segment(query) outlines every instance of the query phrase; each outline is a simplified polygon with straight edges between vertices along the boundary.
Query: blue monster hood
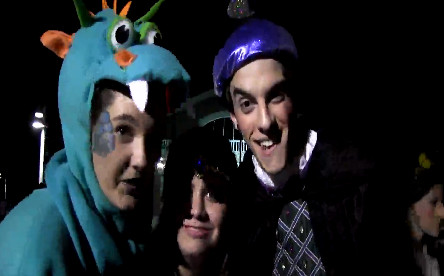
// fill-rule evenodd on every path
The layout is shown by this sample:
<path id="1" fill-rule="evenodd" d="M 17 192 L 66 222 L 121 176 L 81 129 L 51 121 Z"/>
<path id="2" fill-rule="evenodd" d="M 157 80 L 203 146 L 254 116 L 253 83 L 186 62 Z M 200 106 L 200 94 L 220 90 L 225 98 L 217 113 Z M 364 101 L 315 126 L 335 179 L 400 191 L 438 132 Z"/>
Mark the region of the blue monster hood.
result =
<path id="1" fill-rule="evenodd" d="M 123 263 L 126 250 L 130 256 L 141 250 L 143 246 L 129 240 L 125 250 L 116 240 L 115 235 L 110 234 L 112 229 L 122 232 L 128 222 L 109 201 L 100 189 L 92 164 L 90 133 L 90 109 L 95 83 L 103 79 L 111 79 L 125 84 L 137 80 L 151 81 L 155 80 L 167 84 L 174 82 L 183 83 L 186 88 L 190 77 L 173 54 L 165 49 L 150 43 L 153 33 L 158 32 L 157 25 L 148 21 L 158 9 L 163 0 L 155 4 L 149 12 L 134 24 L 125 18 L 130 2 L 118 16 L 103 0 L 103 10 L 95 15 L 87 11 L 80 0 L 74 1 L 82 28 L 73 36 L 57 31 L 48 31 L 42 37 L 42 43 L 51 50 L 64 59 L 59 78 L 58 102 L 65 148 L 54 155 L 48 164 L 45 172 L 48 189 L 63 217 L 82 263 L 88 271 L 93 266 L 101 273 L 108 269 L 110 263 L 114 267 Z M 125 43 L 119 43 L 113 37 L 118 27 L 124 25 L 129 32 L 128 39 Z M 132 62 L 127 66 L 119 65 L 116 55 L 120 52 L 132 54 Z M 146 214 L 144 223 L 150 225 L 151 214 Z M 183 90 L 182 95 L 187 93 Z"/>

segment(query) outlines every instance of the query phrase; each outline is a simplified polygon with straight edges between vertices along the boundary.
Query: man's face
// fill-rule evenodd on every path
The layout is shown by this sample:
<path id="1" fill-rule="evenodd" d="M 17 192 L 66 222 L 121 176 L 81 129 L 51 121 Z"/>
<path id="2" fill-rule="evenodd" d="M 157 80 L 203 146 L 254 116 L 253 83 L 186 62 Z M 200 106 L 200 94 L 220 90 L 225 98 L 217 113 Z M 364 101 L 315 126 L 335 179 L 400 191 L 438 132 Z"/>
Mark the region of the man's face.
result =
<path id="1" fill-rule="evenodd" d="M 287 158 L 287 146 L 290 114 L 293 112 L 293 106 L 291 101 L 287 94 L 288 82 L 285 78 L 282 64 L 272 59 L 261 59 L 250 63 L 237 71 L 234 76 L 230 84 L 230 92 L 233 104 L 233 113 L 231 117 L 234 123 L 242 133 L 244 138 L 261 165 L 267 173 L 273 174 L 279 172 L 285 167 Z"/>
<path id="2" fill-rule="evenodd" d="M 139 109 L 132 99 L 118 92 L 114 92 L 114 101 L 108 108 L 101 113 L 97 122 L 92 130 L 92 153 L 94 169 L 101 189 L 112 204 L 121 210 L 133 210 L 141 200 L 151 200 L 153 175 L 155 163 L 159 159 L 161 142 L 155 127 L 156 123 L 155 116 Z"/>

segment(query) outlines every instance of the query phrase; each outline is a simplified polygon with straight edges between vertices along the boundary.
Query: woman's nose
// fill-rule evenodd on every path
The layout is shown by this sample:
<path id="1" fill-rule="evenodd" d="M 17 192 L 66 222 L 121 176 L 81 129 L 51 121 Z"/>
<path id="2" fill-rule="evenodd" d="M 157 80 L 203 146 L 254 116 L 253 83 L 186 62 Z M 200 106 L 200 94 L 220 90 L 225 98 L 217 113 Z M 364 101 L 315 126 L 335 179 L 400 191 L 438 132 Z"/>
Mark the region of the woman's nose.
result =
<path id="1" fill-rule="evenodd" d="M 205 211 L 205 207 L 204 198 L 198 192 L 194 192 L 193 194 L 192 201 L 191 215 L 196 218 L 202 217 L 204 215 Z"/>
<path id="2" fill-rule="evenodd" d="M 147 163 L 146 156 L 146 151 L 144 139 L 142 138 L 143 137 L 139 138 L 138 137 L 134 139 L 133 144 L 133 154 L 131 160 L 131 166 L 135 168 L 136 168 L 137 172 L 142 170 L 146 167 Z"/>
<path id="3" fill-rule="evenodd" d="M 440 219 L 444 219 L 444 206 L 442 202 L 439 202 L 437 205 L 437 206 L 435 210 L 436 214 Z"/>

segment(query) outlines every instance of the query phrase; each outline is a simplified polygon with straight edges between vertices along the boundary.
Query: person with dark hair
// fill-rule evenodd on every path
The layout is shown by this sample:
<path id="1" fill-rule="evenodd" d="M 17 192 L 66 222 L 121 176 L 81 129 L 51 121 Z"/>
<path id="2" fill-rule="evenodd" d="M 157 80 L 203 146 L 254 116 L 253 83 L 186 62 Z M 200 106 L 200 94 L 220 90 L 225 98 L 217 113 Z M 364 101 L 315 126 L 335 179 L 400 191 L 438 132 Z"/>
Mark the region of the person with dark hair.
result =
<path id="1" fill-rule="evenodd" d="M 444 229 L 441 228 L 440 222 L 444 220 L 443 192 L 444 178 L 444 172 L 441 164 L 434 163 L 431 158 L 432 154 L 421 153 L 419 156 L 419 165 L 415 170 L 415 177 L 410 188 L 410 201 L 412 204 L 409 210 L 409 220 L 414 246 L 414 253 L 417 264 L 421 269 L 425 276 L 436 276 L 444 274 Z"/>
<path id="2" fill-rule="evenodd" d="M 237 275 L 393 275 L 405 270 L 411 272 L 405 262 L 405 239 L 389 237 L 378 227 L 403 228 L 408 235 L 405 223 L 405 210 L 403 204 L 393 205 L 392 193 L 394 185 L 382 184 L 388 182 L 395 183 L 404 176 L 396 170 L 402 166 L 394 165 L 381 158 L 386 152 L 380 149 L 377 135 L 369 135 L 363 139 L 355 129 L 344 129 L 327 127 L 311 130 L 303 114 L 304 107 L 310 105 L 316 108 L 316 104 L 304 102 L 306 92 L 301 84 L 301 69 L 298 60 L 298 52 L 292 37 L 284 28 L 264 19 L 250 18 L 232 33 L 215 58 L 213 70 L 214 91 L 228 108 L 234 125 L 242 134 L 249 147 L 239 168 L 235 206 L 235 225 L 239 228 L 232 241 L 228 256 L 228 271 Z M 375 254 L 381 244 L 387 249 Z M 391 210 L 390 216 L 386 210 Z"/>
<path id="3" fill-rule="evenodd" d="M 172 92 L 169 88 L 172 83 L 186 87 L 190 77 L 172 53 L 153 44 L 153 38 L 158 30 L 155 24 L 147 21 L 156 13 L 162 0 L 134 25 L 126 16 L 131 3 L 127 4 L 119 15 L 102 0 L 103 10 L 95 15 L 88 11 L 81 0 L 74 0 L 74 4 L 82 27 L 74 36 L 58 31 L 48 31 L 40 38 L 43 44 L 64 60 L 59 76 L 58 105 L 65 147 L 54 155 L 48 163 L 45 172 L 47 188 L 36 190 L 16 206 L 0 224 L 0 275 L 5 276 L 30 275 L 36 276 L 51 275 L 55 276 L 78 275 L 133 275 L 146 268 L 144 254 L 151 229 L 152 205 L 152 194 L 155 164 L 160 157 L 161 145 L 165 130 L 169 96 L 188 94 L 185 89 Z"/>
<path id="4" fill-rule="evenodd" d="M 233 181 L 237 168 L 237 163 L 228 140 L 202 128 L 196 128 L 187 132 L 171 143 L 164 171 L 164 183 L 162 197 L 163 205 L 158 224 L 151 237 L 153 242 L 151 259 L 155 267 L 156 275 L 197 276 L 226 275 L 225 265 L 227 250 L 226 245 L 232 234 L 227 227 L 237 227 L 230 222 L 231 213 L 239 211 L 231 208 L 230 203 L 233 186 Z"/>

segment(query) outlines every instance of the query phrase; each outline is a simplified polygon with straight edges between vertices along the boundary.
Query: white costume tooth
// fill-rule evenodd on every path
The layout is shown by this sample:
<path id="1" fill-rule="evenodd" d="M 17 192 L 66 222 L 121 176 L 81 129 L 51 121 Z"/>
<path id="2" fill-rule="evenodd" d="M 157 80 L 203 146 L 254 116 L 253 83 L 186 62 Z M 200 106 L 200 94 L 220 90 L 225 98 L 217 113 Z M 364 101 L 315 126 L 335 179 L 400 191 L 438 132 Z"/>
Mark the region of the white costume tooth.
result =
<path id="1" fill-rule="evenodd" d="M 131 96 L 138 109 L 142 112 L 144 112 L 147 105 L 149 89 L 148 82 L 144 80 L 134 80 L 136 81 L 132 81 L 127 84 L 129 86 L 130 90 Z"/>

